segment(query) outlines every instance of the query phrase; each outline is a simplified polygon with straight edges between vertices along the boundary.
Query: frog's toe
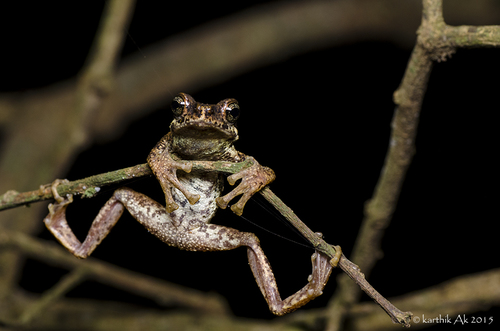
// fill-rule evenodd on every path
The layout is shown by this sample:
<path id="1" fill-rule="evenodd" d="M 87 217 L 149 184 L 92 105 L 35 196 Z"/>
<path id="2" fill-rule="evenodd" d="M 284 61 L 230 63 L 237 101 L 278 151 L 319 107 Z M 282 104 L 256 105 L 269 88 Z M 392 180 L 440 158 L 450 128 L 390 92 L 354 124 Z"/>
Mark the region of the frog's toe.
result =
<path id="1" fill-rule="evenodd" d="M 219 207 L 223 209 L 227 208 L 228 203 L 237 196 L 243 194 L 243 195 L 237 203 L 231 206 L 231 210 L 239 216 L 243 213 L 243 209 L 246 203 L 250 198 L 253 194 L 249 192 L 245 184 L 241 183 L 237 187 L 227 194 L 225 196 L 217 198 L 216 201 Z"/>
<path id="2" fill-rule="evenodd" d="M 196 194 L 193 194 L 189 192 L 186 192 L 189 194 L 185 194 L 185 195 L 187 199 L 191 205 L 195 204 L 200 198 L 200 195 Z"/>
<path id="3" fill-rule="evenodd" d="M 196 194 L 192 194 L 188 189 L 180 183 L 176 175 L 171 173 L 164 173 L 160 175 L 156 174 L 159 180 L 165 196 L 166 205 L 165 208 L 168 213 L 170 213 L 179 208 L 179 206 L 174 200 L 172 194 L 172 190 L 175 188 L 181 192 L 184 195 L 191 205 L 196 203 L 200 199 L 200 195 Z"/>
<path id="4" fill-rule="evenodd" d="M 69 194 L 70 198 L 66 199 L 65 198 L 60 196 L 57 190 L 57 186 L 58 186 L 61 184 L 66 184 L 70 182 L 66 179 L 56 179 L 51 185 L 51 189 L 53 196 L 57 203 L 58 204 L 68 204 L 72 202 L 72 196 L 70 195 Z"/>
<path id="5" fill-rule="evenodd" d="M 50 216 L 57 214 L 64 213 L 68 205 L 73 202 L 73 196 L 72 194 L 68 194 L 63 198 L 58 195 L 59 199 L 58 201 L 56 198 L 56 203 L 54 204 L 50 203 L 48 207 Z"/>
<path id="6" fill-rule="evenodd" d="M 166 196 L 166 200 L 165 209 L 168 213 L 170 213 L 178 209 L 179 205 L 176 203 L 171 194 L 171 191 L 167 189 L 167 190 L 164 191 Z M 194 204 L 200 199 L 200 195 L 196 194 L 191 194 L 189 191 L 185 190 L 181 190 L 181 191 L 192 206 Z"/>
<path id="7" fill-rule="evenodd" d="M 170 164 L 170 167 L 175 169 L 182 170 L 187 173 L 190 173 L 192 169 L 192 163 L 188 161 L 177 161 L 171 160 L 169 166 Z"/>
<path id="8" fill-rule="evenodd" d="M 172 195 L 171 189 L 173 189 L 170 187 L 164 190 L 164 191 L 166 199 L 166 204 L 165 208 L 168 213 L 170 213 L 178 209 L 180 207 L 179 206 L 175 201 Z M 200 195 L 196 194 L 193 194 L 186 189 L 181 185 L 180 184 L 177 188 L 178 189 L 179 189 L 189 202 L 192 205 L 196 203 L 200 198 Z"/>
<path id="9" fill-rule="evenodd" d="M 236 181 L 244 177 L 246 174 L 245 170 L 244 170 L 237 173 L 231 175 L 227 177 L 228 182 L 232 187 L 236 182 Z"/>
<path id="10" fill-rule="evenodd" d="M 336 252 L 335 255 L 329 262 L 332 267 L 337 267 L 339 262 L 342 255 L 342 251 L 340 246 L 338 245 L 334 246 L 332 247 L 334 247 Z"/>
<path id="11" fill-rule="evenodd" d="M 226 209 L 229 202 L 230 201 L 225 199 L 226 196 L 223 197 L 220 197 L 216 198 L 216 202 L 219 207 L 219 208 L 224 209 Z"/>
<path id="12" fill-rule="evenodd" d="M 181 191 L 183 195 L 184 195 L 191 205 L 195 204 L 200 198 L 200 195 L 191 193 L 190 191 L 186 189 L 186 187 L 181 184 L 177 179 L 174 180 L 176 181 L 171 183 L 174 185 L 171 185 L 180 191 Z M 172 201 L 173 203 L 173 199 L 172 197 Z"/>
<path id="13" fill-rule="evenodd" d="M 243 212 L 244 207 L 246 203 L 246 201 L 244 202 L 241 201 L 241 198 L 239 202 L 231 206 L 231 209 L 236 215 L 241 216 Z"/>
<path id="14" fill-rule="evenodd" d="M 239 201 L 231 207 L 232 211 L 239 216 L 242 215 L 244 206 L 251 197 L 263 187 L 274 179 L 274 173 L 270 170 L 266 170 L 262 167 L 254 160 L 254 165 L 230 176 L 227 179 L 230 185 L 234 185 L 237 181 L 241 179 L 239 185 L 226 195 L 215 200 L 220 208 L 225 209 L 230 201 L 235 197 L 242 194 L 242 196 Z"/>
<path id="15" fill-rule="evenodd" d="M 171 213 L 179 208 L 178 204 L 176 203 L 172 200 L 170 202 L 167 198 L 166 202 L 165 209 L 167 212 L 167 213 Z"/>
<path id="16" fill-rule="evenodd" d="M 321 295 L 322 291 L 328 280 L 331 274 L 332 268 L 327 257 L 317 251 L 311 256 L 312 268 L 312 273 L 308 279 L 310 288 L 309 290 L 314 297 Z"/>
<path id="17" fill-rule="evenodd" d="M 231 210 L 236 214 L 239 216 L 241 216 L 244 208 L 249 199 L 252 197 L 255 192 L 249 191 L 248 191 L 244 193 L 237 203 L 232 206 L 231 205 Z"/>

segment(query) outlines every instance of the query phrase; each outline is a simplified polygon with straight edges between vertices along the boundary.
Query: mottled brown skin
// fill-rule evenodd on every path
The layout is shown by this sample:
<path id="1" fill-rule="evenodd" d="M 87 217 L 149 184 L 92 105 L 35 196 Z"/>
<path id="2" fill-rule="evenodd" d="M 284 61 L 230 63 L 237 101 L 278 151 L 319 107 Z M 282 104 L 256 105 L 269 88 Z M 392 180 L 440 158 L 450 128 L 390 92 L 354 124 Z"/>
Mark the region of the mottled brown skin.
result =
<path id="1" fill-rule="evenodd" d="M 245 204 L 252 195 L 274 180 L 275 176 L 272 170 L 259 164 L 252 158 L 237 151 L 232 144 L 239 138 L 235 123 L 239 115 L 239 107 L 235 99 L 226 99 L 214 105 L 197 103 L 191 96 L 181 93 L 172 102 L 174 117 L 170 130 L 151 151 L 148 157 L 148 163 L 160 183 L 165 195 L 166 207 L 144 195 L 127 188 L 119 188 L 102 208 L 95 219 L 84 242 L 80 243 L 67 224 L 65 213 L 67 207 L 72 201 L 72 196 L 63 198 L 58 195 L 56 188 L 61 180 L 56 180 L 51 187 L 57 203 L 49 206 L 50 214 L 43 220 L 47 227 L 54 235 L 71 253 L 80 258 L 87 258 L 114 226 L 125 209 L 154 235 L 167 244 L 184 250 L 197 251 L 215 251 L 228 250 L 243 246 L 247 247 L 249 263 L 258 285 L 272 312 L 277 315 L 283 315 L 300 307 L 321 294 L 331 273 L 332 266 L 325 255 L 315 252 L 312 257 L 312 273 L 309 277 L 308 282 L 302 289 L 283 301 L 280 297 L 274 275 L 257 237 L 253 234 L 209 223 L 218 207 L 226 208 L 229 202 L 238 195 L 242 195 L 238 202 L 230 207 L 236 214 L 241 215 Z M 202 172 L 192 171 L 192 166 L 189 160 L 224 161 L 239 162 L 251 158 L 254 165 L 228 177 L 228 182 L 233 186 L 237 180 L 241 180 L 238 186 L 225 196 L 221 196 L 224 180 L 220 174 L 213 172 Z"/>

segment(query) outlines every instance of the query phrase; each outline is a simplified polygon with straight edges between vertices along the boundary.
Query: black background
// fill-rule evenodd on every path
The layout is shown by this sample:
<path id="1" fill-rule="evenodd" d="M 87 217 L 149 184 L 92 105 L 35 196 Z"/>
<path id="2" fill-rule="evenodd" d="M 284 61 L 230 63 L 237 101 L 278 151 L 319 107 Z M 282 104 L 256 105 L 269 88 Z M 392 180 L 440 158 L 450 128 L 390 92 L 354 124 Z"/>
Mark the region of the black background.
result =
<path id="1" fill-rule="evenodd" d="M 212 104 L 231 96 L 239 101 L 242 111 L 238 125 L 241 136 L 236 148 L 275 170 L 278 179 L 270 186 L 313 230 L 323 232 L 328 242 L 341 245 L 348 258 L 363 216 L 363 204 L 371 196 L 382 166 L 388 143 L 393 109 L 392 94 L 399 84 L 411 51 L 385 41 L 365 41 L 290 57 L 277 64 L 257 69 L 218 85 L 188 92 L 198 101 Z M 434 66 L 423 105 L 416 145 L 417 152 L 408 173 L 394 218 L 382 241 L 384 256 L 372 271 L 369 281 L 383 295 L 389 297 L 426 288 L 454 277 L 498 267 L 495 223 L 497 216 L 497 122 L 494 118 L 498 105 L 499 51 L 494 49 L 460 50 L 447 61 Z M 1 91 L 28 91 L 74 77 L 81 68 L 96 31 L 103 5 L 96 2 L 31 3 L 29 7 L 9 8 L 10 19 L 2 24 L 3 36 Z M 249 269 L 244 248 L 218 253 L 185 252 L 169 247 L 147 233 L 141 226 L 126 214 L 94 253 L 94 257 L 143 273 L 204 291 L 214 291 L 225 295 L 235 315 L 256 318 L 272 318 Z M 71 169 L 60 177 L 72 180 L 145 162 L 148 152 L 167 131 L 171 118 L 169 107 L 165 106 L 131 124 L 123 135 L 114 141 L 99 141 L 79 155 Z M 253 2 L 226 3 L 222 6 L 186 2 L 161 6 L 139 1 L 129 31 L 134 41 L 128 38 L 123 52 L 125 56 L 176 33 L 246 8 Z M 303 286 L 310 271 L 309 258 L 313 251 L 268 234 L 234 215 L 228 210 L 219 211 L 213 222 L 256 233 L 273 267 L 282 296 L 286 297 Z M 24 270 L 21 286 L 38 294 L 49 288 L 66 272 L 29 260 Z M 111 191 L 95 199 L 80 201 L 69 208 L 68 217 L 78 236 L 83 239 L 93 218 L 110 195 Z M 67 296 L 115 300 L 154 306 L 153 302 L 92 282 L 86 282 L 70 292 Z M 254 203 L 249 203 L 244 212 L 253 222 L 299 241 L 288 229 Z M 154 178 L 135 182 L 131 186 L 163 203 L 162 192 Z M 306 307 L 324 307 L 335 291 L 335 270 L 324 294 Z M 474 316 L 496 316 L 499 310 L 495 309 Z M 43 230 L 39 237 L 50 240 L 49 231 Z"/>

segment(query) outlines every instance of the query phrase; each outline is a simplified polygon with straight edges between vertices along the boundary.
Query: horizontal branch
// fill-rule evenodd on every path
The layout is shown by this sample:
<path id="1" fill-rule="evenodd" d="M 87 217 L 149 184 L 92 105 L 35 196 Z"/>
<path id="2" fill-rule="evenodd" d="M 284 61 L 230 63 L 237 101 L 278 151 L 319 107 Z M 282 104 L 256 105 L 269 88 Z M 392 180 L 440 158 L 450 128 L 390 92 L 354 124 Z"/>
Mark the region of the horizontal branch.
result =
<path id="1" fill-rule="evenodd" d="M 121 184 L 130 180 L 153 175 L 152 171 L 146 163 L 89 177 L 82 179 L 59 184 L 57 188 L 58 193 L 62 196 L 69 194 L 78 195 L 84 198 L 91 198 L 97 195 L 104 186 Z M 8 191 L 0 197 L 0 211 L 42 201 L 49 200 L 54 198 L 51 190 L 51 184 L 40 185 L 38 190 L 20 193 L 13 190 Z M 214 171 L 219 171 L 225 173 L 234 173 L 238 172 L 242 169 L 251 165 L 249 161 L 238 163 L 201 161 L 190 161 L 193 165 L 193 170 Z"/>
<path id="2" fill-rule="evenodd" d="M 427 52 L 431 59 L 439 62 L 444 61 L 455 52 L 457 48 L 499 47 L 500 47 L 500 25 L 478 26 L 467 25 L 457 26 L 447 25 L 443 19 L 442 6 L 442 0 L 425 0 L 423 3 L 423 17 L 421 25 L 418 30 L 418 39 L 417 44 L 421 45 Z"/>
<path id="3" fill-rule="evenodd" d="M 471 26 L 465 25 L 456 27 L 447 25 L 444 31 L 444 35 L 453 43 L 458 47 L 463 47 L 467 48 L 476 47 L 500 47 L 500 26 L 497 25 L 493 26 Z"/>

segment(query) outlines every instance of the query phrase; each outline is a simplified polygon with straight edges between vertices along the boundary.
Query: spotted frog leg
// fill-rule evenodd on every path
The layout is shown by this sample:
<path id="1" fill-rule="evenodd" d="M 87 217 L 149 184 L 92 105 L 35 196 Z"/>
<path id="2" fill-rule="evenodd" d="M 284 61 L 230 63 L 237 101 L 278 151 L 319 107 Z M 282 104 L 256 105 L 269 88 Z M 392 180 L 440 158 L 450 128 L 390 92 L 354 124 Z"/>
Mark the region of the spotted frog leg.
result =
<path id="1" fill-rule="evenodd" d="M 303 306 L 312 300 L 321 295 L 324 288 L 330 276 L 333 267 L 326 256 L 317 251 L 311 256 L 312 268 L 312 272 L 308 279 L 308 283 L 301 289 L 294 294 L 283 300 L 281 298 L 276 283 L 275 279 L 267 259 L 263 261 L 258 260 L 266 258 L 259 246 L 259 250 L 249 249 L 248 254 L 249 263 L 254 274 L 257 283 L 272 313 L 276 315 L 281 316 L 291 312 Z"/>
<path id="2" fill-rule="evenodd" d="M 252 157 L 246 157 L 253 162 L 252 166 L 232 175 L 227 178 L 229 184 L 233 186 L 237 180 L 241 179 L 240 185 L 224 196 L 217 198 L 216 201 L 220 208 L 225 209 L 230 201 L 238 195 L 242 195 L 239 201 L 230 207 L 232 211 L 239 216 L 242 215 L 244 206 L 253 195 L 275 179 L 275 174 L 273 170 L 267 167 L 262 166 Z"/>
<path id="3" fill-rule="evenodd" d="M 159 203 L 144 195 L 125 187 L 116 190 L 113 195 L 101 209 L 92 224 L 88 234 L 83 243 L 78 240 L 68 225 L 65 214 L 67 206 L 73 201 L 72 196 L 68 195 L 63 198 L 58 195 L 57 188 L 61 181 L 57 180 L 50 186 L 57 203 L 49 206 L 49 215 L 43 220 L 47 227 L 61 243 L 74 255 L 80 258 L 87 258 L 107 235 L 120 217 L 125 208 L 150 232 L 167 244 L 181 249 L 193 251 L 213 251 L 230 250 L 246 245 L 249 264 L 259 287 L 272 313 L 276 315 L 284 315 L 299 308 L 320 295 L 328 280 L 334 265 L 326 256 L 317 251 L 311 256 L 312 266 L 312 272 L 306 285 L 294 294 L 283 300 L 280 296 L 275 278 L 269 262 L 260 245 L 259 239 L 252 233 L 242 232 L 228 227 L 207 223 L 194 219 L 175 222 L 177 212 L 169 213 Z M 338 250 L 337 262 L 340 255 L 340 250 Z"/>

